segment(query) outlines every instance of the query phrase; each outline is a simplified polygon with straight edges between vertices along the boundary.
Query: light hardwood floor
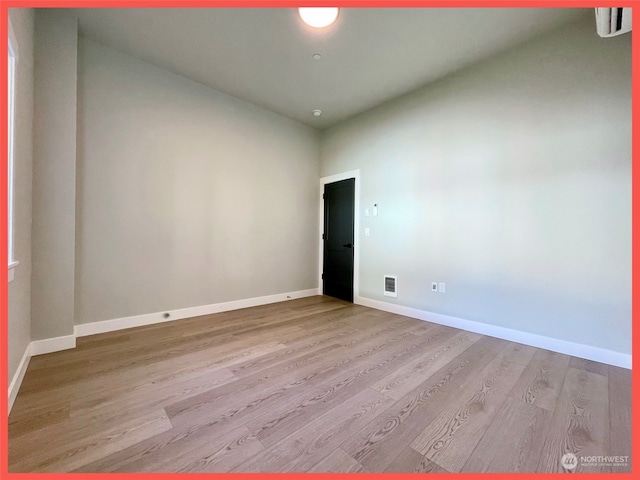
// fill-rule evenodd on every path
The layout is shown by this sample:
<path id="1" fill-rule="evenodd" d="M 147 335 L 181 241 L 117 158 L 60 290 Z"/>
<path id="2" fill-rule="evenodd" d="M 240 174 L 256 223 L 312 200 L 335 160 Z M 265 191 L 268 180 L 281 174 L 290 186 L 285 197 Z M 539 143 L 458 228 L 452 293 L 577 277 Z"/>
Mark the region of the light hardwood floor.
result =
<path id="1" fill-rule="evenodd" d="M 370 472 L 563 471 L 560 457 L 569 452 L 581 456 L 629 456 L 628 464 L 620 466 L 578 464 L 576 471 L 621 472 L 631 470 L 631 376 L 630 371 L 318 296 L 303 299 L 81 338 L 76 349 L 32 358 L 9 420 L 9 471 L 149 472 L 276 472 L 297 471 Z"/>

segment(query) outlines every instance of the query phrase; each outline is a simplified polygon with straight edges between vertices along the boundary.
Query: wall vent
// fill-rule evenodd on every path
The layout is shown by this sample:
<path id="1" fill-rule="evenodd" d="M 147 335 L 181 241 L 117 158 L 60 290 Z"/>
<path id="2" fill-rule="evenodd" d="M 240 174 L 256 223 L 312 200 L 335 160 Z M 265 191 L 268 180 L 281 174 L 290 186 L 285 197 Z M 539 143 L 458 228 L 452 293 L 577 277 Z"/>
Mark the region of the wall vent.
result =
<path id="1" fill-rule="evenodd" d="M 605 38 L 619 35 L 631 31 L 632 27 L 632 8 L 613 8 L 603 7 L 601 8 L 596 8 L 595 11 L 597 31 L 598 35 Z"/>
<path id="2" fill-rule="evenodd" d="M 384 296 L 397 297 L 397 291 L 398 283 L 397 276 L 389 275 L 384 275 Z"/>

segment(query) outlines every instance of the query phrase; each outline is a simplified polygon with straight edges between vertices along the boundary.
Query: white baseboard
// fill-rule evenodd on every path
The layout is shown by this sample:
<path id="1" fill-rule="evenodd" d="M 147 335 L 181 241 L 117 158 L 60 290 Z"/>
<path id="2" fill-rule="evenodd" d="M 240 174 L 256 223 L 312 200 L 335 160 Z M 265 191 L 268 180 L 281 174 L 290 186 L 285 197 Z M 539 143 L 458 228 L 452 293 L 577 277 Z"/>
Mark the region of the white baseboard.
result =
<path id="1" fill-rule="evenodd" d="M 25 375 L 31 356 L 31 344 L 28 344 L 21 360 L 10 384 L 8 390 L 8 414 L 10 414 L 14 403 L 18 393 L 20 387 Z"/>
<path id="2" fill-rule="evenodd" d="M 317 295 L 322 295 L 319 288 L 252 298 L 202 306 L 135 316 L 78 325 L 74 326 L 74 334 L 48 339 L 32 341 L 27 347 L 21 361 L 8 389 L 8 411 L 10 412 L 17 395 L 27 369 L 31 356 L 40 355 L 75 348 L 77 337 L 109 332 L 128 328 L 166 322 L 186 318 L 240 309 Z M 169 318 L 164 318 L 164 313 L 169 313 Z"/>
<path id="3" fill-rule="evenodd" d="M 74 330 L 75 337 L 80 337 L 130 328 L 172 321 L 187 318 L 217 313 L 273 303 L 311 296 L 318 295 L 318 289 L 312 289 L 252 298 L 208 305 L 133 316 L 84 324 L 75 325 Z M 170 315 L 165 318 L 166 313 Z"/>
<path id="4" fill-rule="evenodd" d="M 372 308 L 460 329 L 552 351 L 615 366 L 630 369 L 632 365 L 632 355 L 591 346 L 502 327 L 431 312 L 418 309 L 361 297 L 355 297 L 354 303 Z"/>
<path id="5" fill-rule="evenodd" d="M 76 339 L 75 335 L 69 335 L 67 336 L 62 336 L 48 339 L 32 341 L 30 345 L 31 355 L 33 356 L 51 353 L 68 349 L 76 348 Z"/>

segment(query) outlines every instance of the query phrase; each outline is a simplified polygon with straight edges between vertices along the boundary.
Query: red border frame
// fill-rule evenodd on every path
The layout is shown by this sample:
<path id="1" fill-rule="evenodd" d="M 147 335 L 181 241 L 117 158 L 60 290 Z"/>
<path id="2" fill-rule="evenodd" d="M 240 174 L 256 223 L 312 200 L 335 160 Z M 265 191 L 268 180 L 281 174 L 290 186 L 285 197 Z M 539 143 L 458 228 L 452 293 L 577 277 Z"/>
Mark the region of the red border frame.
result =
<path id="1" fill-rule="evenodd" d="M 595 0 L 395 0 L 286 0 L 105 0 L 2 0 L 3 19 L 7 8 L 195 8 L 199 7 L 206 8 L 295 8 L 299 6 L 334 6 L 356 8 L 516 8 L 581 8 L 633 6 L 636 0 L 627 0 L 619 2 L 608 0 L 601 1 Z"/>
<path id="2" fill-rule="evenodd" d="M 127 8 L 160 7 L 169 8 L 202 7 L 215 8 L 232 7 L 237 8 L 319 6 L 364 7 L 506 7 L 526 8 L 535 7 L 577 8 L 584 7 L 590 8 L 607 6 L 620 7 L 620 3 L 631 7 L 635 3 L 630 0 L 620 2 L 589 0 L 523 0 L 401 0 L 397 1 L 363 0 L 298 0 L 239 0 L 235 1 L 195 0 L 96 0 L 92 1 L 72 0 L 0 0 L 0 51 L 8 51 L 8 8 L 41 8 L 45 7 L 66 8 L 76 7 L 91 8 Z M 3 61 L 0 65 L 0 147 L 2 154 L 0 168 L 0 183 L 2 187 L 0 195 L 0 258 L 5 260 L 7 255 L 7 171 L 6 164 L 7 140 L 7 63 Z M 73 474 L 30 474 L 8 473 L 8 399 L 1 394 L 0 402 L 0 478 L 53 478 L 57 479 L 80 478 Z M 0 357 L 0 391 L 8 391 L 8 289 L 7 276 L 0 280 L 0 344 L 4 352 Z M 639 55 L 633 55 L 632 76 L 632 139 L 640 138 L 640 123 L 637 94 L 640 90 Z M 631 460 L 635 473 L 639 470 L 637 466 L 640 461 L 640 443 L 634 441 L 640 422 L 637 405 L 637 375 L 633 373 L 632 428 L 634 435 Z M 83 479 L 111 478 L 115 475 L 124 479 L 157 478 L 185 478 L 179 474 L 81 474 Z M 638 298 L 638 277 L 637 256 L 632 255 L 632 297 L 634 301 Z M 256 478 L 256 474 L 188 474 L 190 479 L 209 478 L 213 475 L 237 478 Z M 397 478 L 415 478 L 417 474 L 350 474 L 358 477 Z M 632 187 L 638 187 L 639 175 L 637 165 L 637 148 L 632 148 Z M 541 476 L 554 477 L 562 474 L 490 474 L 492 478 L 506 478 L 514 476 L 525 478 Z M 612 475 L 619 479 L 632 478 L 632 473 L 611 474 L 576 474 L 587 475 L 590 479 Z M 632 217 L 632 240 L 640 240 L 640 223 Z M 632 211 L 637 211 L 640 194 L 637 188 L 632 188 Z M 304 474 L 257 474 L 261 478 L 297 477 Z M 640 52 L 640 37 L 637 33 L 632 39 L 632 52 Z M 467 478 L 486 478 L 487 474 L 455 474 Z M 311 474 L 318 478 L 334 478 L 342 474 Z M 633 307 L 632 322 L 637 319 L 637 309 Z M 633 372 L 637 370 L 638 361 L 633 357 Z M 637 329 L 633 330 L 633 344 L 636 345 Z M 638 20 L 640 16 L 634 12 L 633 16 Z"/>

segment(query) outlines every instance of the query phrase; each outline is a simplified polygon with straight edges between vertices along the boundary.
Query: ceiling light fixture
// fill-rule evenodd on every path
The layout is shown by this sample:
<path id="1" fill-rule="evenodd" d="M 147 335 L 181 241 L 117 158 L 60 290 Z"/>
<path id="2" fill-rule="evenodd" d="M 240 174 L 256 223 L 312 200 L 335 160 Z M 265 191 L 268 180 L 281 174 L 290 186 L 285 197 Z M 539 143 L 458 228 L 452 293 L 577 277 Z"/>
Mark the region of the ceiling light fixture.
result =
<path id="1" fill-rule="evenodd" d="M 318 109 L 313 110 L 312 112 L 315 117 L 319 117 L 321 115 L 322 111 Z"/>
<path id="2" fill-rule="evenodd" d="M 317 60 L 321 59 L 321 54 L 317 53 L 313 54 L 312 58 L 315 60 Z"/>
<path id="3" fill-rule="evenodd" d="M 339 7 L 298 7 L 298 13 L 303 22 L 312 27 L 319 28 L 326 27 L 334 23 L 338 16 L 339 11 Z"/>

